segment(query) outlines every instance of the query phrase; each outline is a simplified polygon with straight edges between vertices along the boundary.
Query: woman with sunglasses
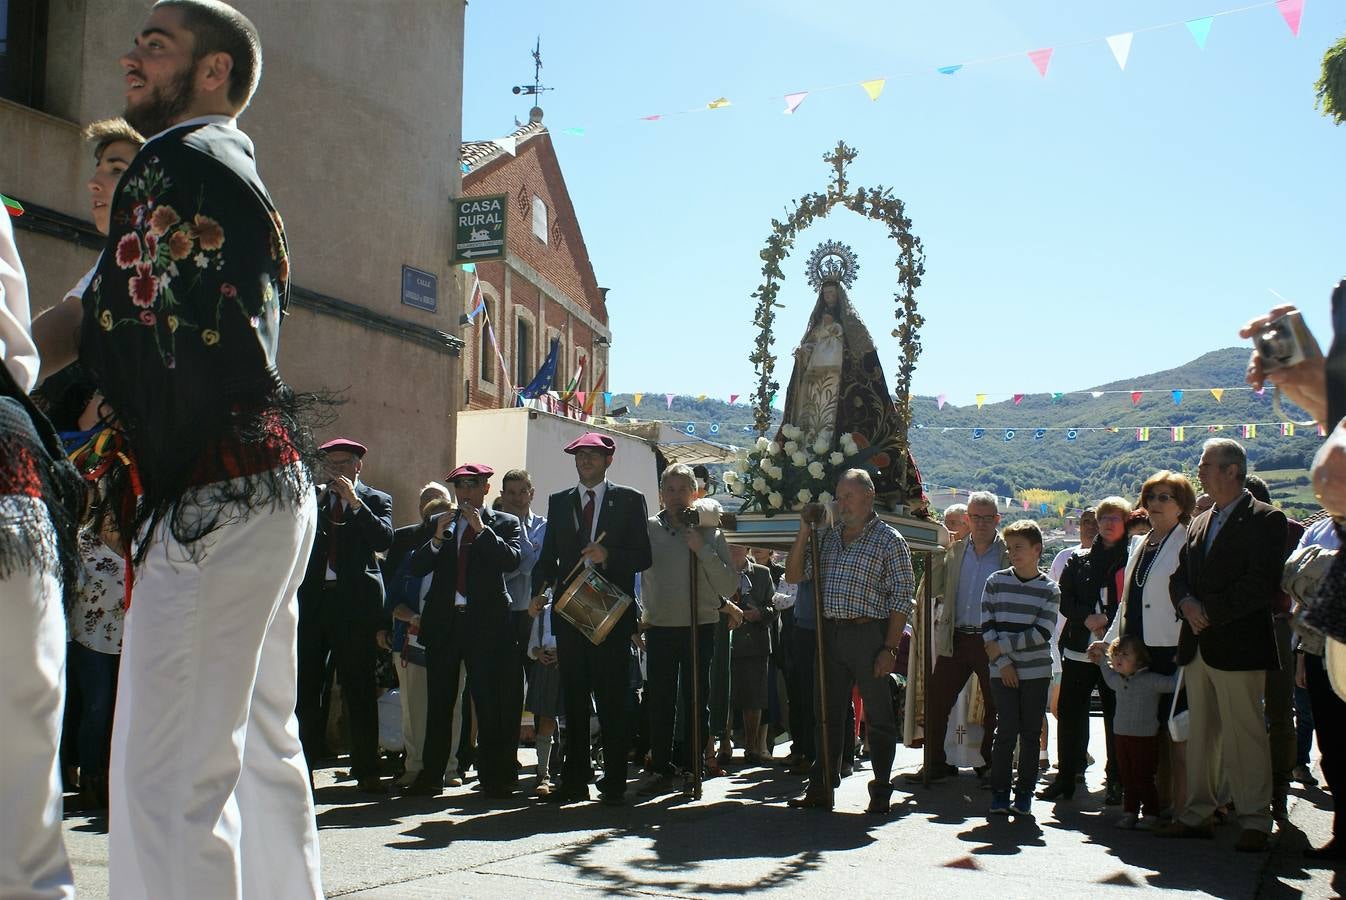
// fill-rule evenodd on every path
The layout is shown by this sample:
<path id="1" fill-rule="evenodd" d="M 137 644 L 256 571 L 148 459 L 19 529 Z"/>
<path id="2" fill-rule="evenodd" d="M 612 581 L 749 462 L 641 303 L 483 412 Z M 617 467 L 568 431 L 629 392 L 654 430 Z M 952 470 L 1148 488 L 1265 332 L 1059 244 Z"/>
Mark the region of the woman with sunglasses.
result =
<path id="1" fill-rule="evenodd" d="M 1149 653 L 1151 671 L 1165 676 L 1177 672 L 1176 658 L 1181 622 L 1176 616 L 1169 593 L 1170 578 L 1178 566 L 1179 548 L 1186 542 L 1187 528 L 1196 506 L 1195 490 L 1186 475 L 1166 470 L 1152 475 L 1142 486 L 1137 508 L 1148 511 L 1152 531 L 1145 535 L 1134 538 L 1131 545 L 1120 608 L 1104 639 L 1091 647 L 1091 653 L 1101 653 L 1108 643 L 1121 636 L 1133 636 L 1140 639 Z M 1185 742 L 1171 742 L 1167 725 L 1172 703 L 1172 695 L 1160 698 L 1157 728 L 1160 739 L 1158 785 L 1161 806 L 1180 812 L 1186 800 Z"/>

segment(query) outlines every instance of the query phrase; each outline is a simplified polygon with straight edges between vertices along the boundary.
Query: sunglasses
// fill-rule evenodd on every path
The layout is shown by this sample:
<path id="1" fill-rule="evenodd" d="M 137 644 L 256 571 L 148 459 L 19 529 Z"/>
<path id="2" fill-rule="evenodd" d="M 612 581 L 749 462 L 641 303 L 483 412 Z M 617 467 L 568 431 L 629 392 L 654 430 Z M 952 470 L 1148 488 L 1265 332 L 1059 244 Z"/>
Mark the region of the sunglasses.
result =
<path id="1" fill-rule="evenodd" d="M 1146 504 L 1157 501 L 1158 502 L 1164 503 L 1172 501 L 1176 503 L 1177 499 L 1175 495 L 1168 493 L 1155 493 L 1149 495 L 1146 499 Z"/>

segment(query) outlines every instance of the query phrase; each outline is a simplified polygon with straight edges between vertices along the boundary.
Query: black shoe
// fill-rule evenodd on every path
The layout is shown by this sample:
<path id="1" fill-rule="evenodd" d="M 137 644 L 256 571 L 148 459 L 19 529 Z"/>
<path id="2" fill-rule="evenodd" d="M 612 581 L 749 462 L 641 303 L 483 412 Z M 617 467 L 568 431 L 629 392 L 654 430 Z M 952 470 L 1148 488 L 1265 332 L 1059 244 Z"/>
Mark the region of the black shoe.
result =
<path id="1" fill-rule="evenodd" d="M 1050 784 L 1036 796 L 1041 800 L 1050 802 L 1061 800 L 1069 800 L 1073 798 L 1075 791 L 1075 781 L 1071 779 L 1065 781 L 1058 779 Z"/>
<path id="2" fill-rule="evenodd" d="M 625 795 L 612 792 L 600 793 L 599 798 L 600 803 L 607 806 L 623 806 L 626 804 Z"/>
<path id="3" fill-rule="evenodd" d="M 443 790 L 442 778 L 434 778 L 421 773 L 411 783 L 402 789 L 401 795 L 409 797 L 437 797 Z"/>
<path id="4" fill-rule="evenodd" d="M 990 774 L 992 768 L 988 765 L 984 765 L 979 767 L 974 767 L 974 773 L 979 783 L 979 788 L 985 790 L 991 789 Z"/>
<path id="5" fill-rule="evenodd" d="M 361 793 L 367 794 L 382 795 L 388 793 L 388 788 L 386 784 L 377 777 L 361 778 L 357 781 L 356 790 Z"/>
<path id="6" fill-rule="evenodd" d="M 1121 784 L 1117 783 L 1109 783 L 1105 785 L 1105 806 L 1118 806 L 1123 804 L 1123 789 Z"/>
<path id="7" fill-rule="evenodd" d="M 887 782 L 871 781 L 868 786 L 870 801 L 866 809 L 866 813 L 876 815 L 887 815 L 890 811 L 890 800 L 892 792 L 892 786 Z"/>
<path id="8" fill-rule="evenodd" d="M 644 798 L 653 797 L 671 793 L 679 787 L 678 780 L 673 774 L 662 774 L 654 777 L 644 785 L 637 790 L 637 796 Z"/>
<path id="9" fill-rule="evenodd" d="M 558 804 L 584 802 L 590 800 L 588 786 L 584 785 L 577 788 L 563 785 L 555 789 L 543 799 L 544 802 Z"/>
<path id="10" fill-rule="evenodd" d="M 941 782 L 949 778 L 957 775 L 957 768 L 946 763 L 935 763 L 930 766 L 928 782 L 932 784 Z M 903 780 L 909 784 L 921 784 L 925 782 L 924 767 L 916 772 L 906 773 L 902 776 Z"/>

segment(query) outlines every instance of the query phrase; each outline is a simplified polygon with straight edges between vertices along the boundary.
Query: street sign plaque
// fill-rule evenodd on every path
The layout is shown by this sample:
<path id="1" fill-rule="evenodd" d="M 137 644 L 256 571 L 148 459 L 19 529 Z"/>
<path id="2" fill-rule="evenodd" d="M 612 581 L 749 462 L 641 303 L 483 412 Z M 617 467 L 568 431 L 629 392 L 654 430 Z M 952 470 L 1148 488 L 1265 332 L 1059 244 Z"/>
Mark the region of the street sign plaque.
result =
<path id="1" fill-rule="evenodd" d="M 454 199 L 455 233 L 453 263 L 476 262 L 501 259 L 505 258 L 506 214 L 508 194 L 472 197 L 462 197 Z"/>
<path id="2" fill-rule="evenodd" d="M 402 291 L 401 302 L 406 305 L 431 312 L 435 312 L 437 308 L 437 278 L 434 274 L 420 270 L 410 266 L 402 265 Z"/>

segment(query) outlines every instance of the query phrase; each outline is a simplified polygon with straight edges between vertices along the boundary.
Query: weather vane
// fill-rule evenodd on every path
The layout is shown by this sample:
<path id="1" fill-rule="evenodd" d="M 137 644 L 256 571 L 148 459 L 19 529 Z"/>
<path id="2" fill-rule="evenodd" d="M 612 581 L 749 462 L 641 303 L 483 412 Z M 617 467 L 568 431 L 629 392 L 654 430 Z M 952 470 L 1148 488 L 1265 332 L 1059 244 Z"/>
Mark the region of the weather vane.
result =
<path id="1" fill-rule="evenodd" d="M 540 75 L 543 65 L 540 53 L 540 37 L 539 35 L 532 55 L 535 71 L 532 85 L 515 85 L 511 91 L 516 95 L 528 95 L 539 96 L 546 91 L 553 90 L 553 88 L 545 87 L 541 84 Z"/>

